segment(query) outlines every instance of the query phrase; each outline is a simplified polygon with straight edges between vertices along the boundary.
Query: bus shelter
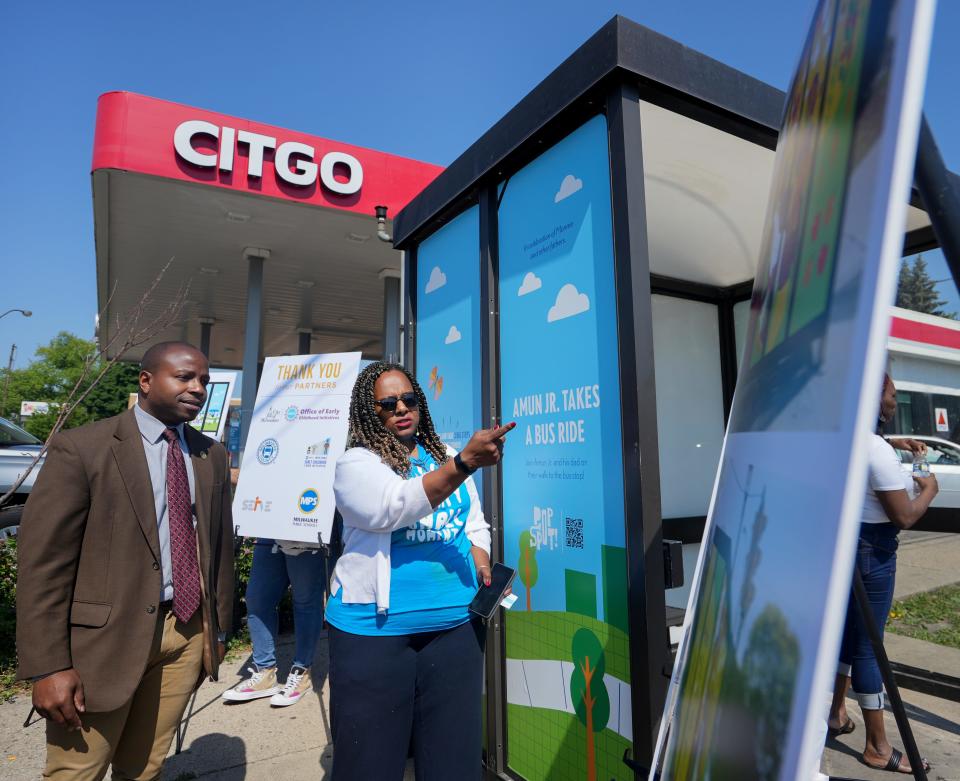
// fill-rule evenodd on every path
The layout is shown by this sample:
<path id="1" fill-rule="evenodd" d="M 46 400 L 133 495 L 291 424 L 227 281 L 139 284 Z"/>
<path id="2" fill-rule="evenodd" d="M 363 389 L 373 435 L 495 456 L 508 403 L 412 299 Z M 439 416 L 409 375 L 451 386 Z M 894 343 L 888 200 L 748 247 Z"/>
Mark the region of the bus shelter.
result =
<path id="1" fill-rule="evenodd" d="M 616 16 L 568 58 L 408 204 L 395 220 L 395 246 L 404 251 L 405 359 L 427 392 L 440 436 L 459 447 L 475 429 L 515 419 L 502 464 L 482 480 L 483 507 L 493 529 L 494 555 L 516 569 L 516 606 L 491 623 L 487 651 L 485 756 L 488 769 L 499 777 L 534 779 L 628 778 L 650 762 L 672 665 L 671 635 L 687 599 L 676 541 L 691 572 L 703 530 L 737 376 L 784 101 L 783 92 L 624 18 Z M 937 245 L 929 219 L 915 193 L 904 229 L 904 256 Z"/>

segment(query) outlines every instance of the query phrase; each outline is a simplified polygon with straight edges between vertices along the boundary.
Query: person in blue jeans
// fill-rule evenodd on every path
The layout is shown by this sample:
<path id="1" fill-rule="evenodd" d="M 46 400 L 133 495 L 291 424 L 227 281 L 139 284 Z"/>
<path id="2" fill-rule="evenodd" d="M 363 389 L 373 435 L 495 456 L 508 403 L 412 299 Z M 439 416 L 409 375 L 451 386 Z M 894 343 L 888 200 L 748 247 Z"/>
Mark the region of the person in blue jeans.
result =
<path id="1" fill-rule="evenodd" d="M 903 470 L 894 447 L 879 434 L 873 434 L 870 444 L 868 488 L 864 504 L 855 565 L 861 576 L 870 604 L 873 621 L 882 634 L 893 599 L 899 530 L 912 527 L 924 514 L 938 491 L 936 476 L 918 477 Z M 900 751 L 888 744 L 883 717 L 883 684 L 879 667 L 863 619 L 852 593 L 848 605 L 840 655 L 840 660 L 828 725 L 833 735 L 853 733 L 855 725 L 847 715 L 845 701 L 847 690 L 851 683 L 863 715 L 866 735 L 862 761 L 870 767 L 902 773 L 911 773 L 912 769 Z M 885 376 L 878 424 L 892 420 L 896 410 L 896 391 L 890 376 Z M 917 440 L 901 439 L 894 442 L 898 448 L 923 454 L 927 447 Z"/>
<path id="2" fill-rule="evenodd" d="M 251 574 L 246 593 L 248 624 L 253 650 L 253 667 L 249 668 L 251 676 L 223 693 L 223 700 L 240 702 L 269 697 L 272 706 L 294 705 L 311 687 L 310 671 L 322 626 L 325 583 L 324 557 L 316 544 L 259 538 L 254 546 Z M 279 684 L 275 647 L 278 624 L 278 606 L 288 586 L 292 587 L 295 636 L 294 659 L 284 684 Z"/>

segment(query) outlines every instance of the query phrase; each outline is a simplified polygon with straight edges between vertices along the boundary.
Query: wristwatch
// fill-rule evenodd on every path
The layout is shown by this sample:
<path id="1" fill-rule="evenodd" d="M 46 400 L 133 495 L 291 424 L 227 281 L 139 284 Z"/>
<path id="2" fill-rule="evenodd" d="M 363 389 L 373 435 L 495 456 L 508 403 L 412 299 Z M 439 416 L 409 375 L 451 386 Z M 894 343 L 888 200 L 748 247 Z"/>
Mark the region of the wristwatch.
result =
<path id="1" fill-rule="evenodd" d="M 454 457 L 454 462 L 457 469 L 469 476 L 473 474 L 476 470 L 476 468 L 471 468 L 464 463 L 459 452 Z"/>

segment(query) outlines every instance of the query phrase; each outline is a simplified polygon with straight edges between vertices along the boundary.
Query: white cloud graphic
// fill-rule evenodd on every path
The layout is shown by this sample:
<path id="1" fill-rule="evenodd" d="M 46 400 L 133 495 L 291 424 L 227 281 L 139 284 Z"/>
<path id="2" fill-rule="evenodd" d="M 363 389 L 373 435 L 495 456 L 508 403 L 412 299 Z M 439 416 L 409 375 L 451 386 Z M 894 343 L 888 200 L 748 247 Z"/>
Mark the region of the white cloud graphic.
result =
<path id="1" fill-rule="evenodd" d="M 558 203 L 582 189 L 583 184 L 581 179 L 577 178 L 573 174 L 568 174 L 563 179 L 559 189 L 555 195 L 554 202 Z"/>
<path id="2" fill-rule="evenodd" d="M 579 292 L 573 284 L 568 283 L 561 288 L 557 295 L 555 305 L 548 310 L 547 322 L 552 322 L 580 314 L 590 309 L 590 302 L 587 295 Z"/>
<path id="3" fill-rule="evenodd" d="M 429 279 L 425 288 L 425 294 L 431 293 L 445 285 L 447 281 L 446 276 L 438 266 L 435 266 L 432 270 Z"/>
<path id="4" fill-rule="evenodd" d="M 445 344 L 451 344 L 460 341 L 462 337 L 462 335 L 455 325 L 452 324 L 444 341 Z"/>
<path id="5" fill-rule="evenodd" d="M 517 295 L 520 296 L 524 296 L 541 288 L 543 282 L 532 272 L 528 272 L 525 276 L 519 289 Z"/>

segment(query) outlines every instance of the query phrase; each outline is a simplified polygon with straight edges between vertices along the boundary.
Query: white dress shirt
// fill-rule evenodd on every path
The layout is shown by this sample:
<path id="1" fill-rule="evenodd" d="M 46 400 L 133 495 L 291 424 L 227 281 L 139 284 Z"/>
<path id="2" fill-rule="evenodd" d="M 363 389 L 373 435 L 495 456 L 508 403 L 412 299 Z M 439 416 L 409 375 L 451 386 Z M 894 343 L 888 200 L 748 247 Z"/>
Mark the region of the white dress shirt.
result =
<path id="1" fill-rule="evenodd" d="M 141 436 L 151 481 L 157 519 L 161 559 L 162 588 L 160 600 L 165 602 L 173 599 L 173 580 L 170 545 L 166 474 L 167 466 L 168 442 L 163 436 L 163 432 L 168 426 L 144 410 L 138 403 L 134 408 L 136 420 Z M 184 423 L 176 427 L 185 464 L 193 512 L 193 523 L 196 528 L 195 495 L 195 476 L 184 432 Z"/>

